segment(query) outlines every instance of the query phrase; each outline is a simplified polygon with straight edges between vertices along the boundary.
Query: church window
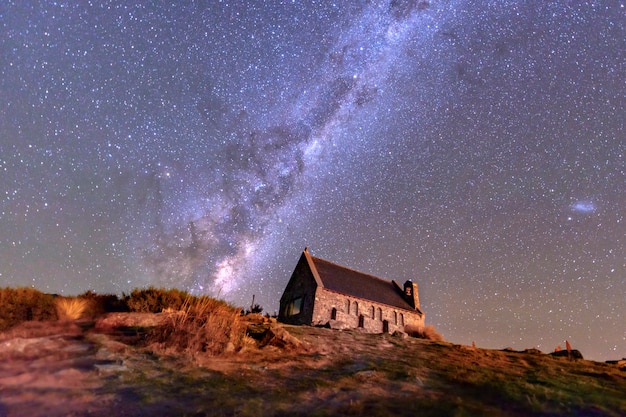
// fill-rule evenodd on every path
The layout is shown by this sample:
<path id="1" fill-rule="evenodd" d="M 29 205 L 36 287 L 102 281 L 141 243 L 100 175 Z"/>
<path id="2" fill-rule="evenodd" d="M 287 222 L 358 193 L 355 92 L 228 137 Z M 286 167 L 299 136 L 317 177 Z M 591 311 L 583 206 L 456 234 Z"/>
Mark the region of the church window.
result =
<path id="1" fill-rule="evenodd" d="M 299 298 L 296 298 L 288 305 L 287 310 L 287 316 L 291 316 L 295 315 L 300 314 L 302 308 L 303 298 L 301 297 L 297 297 Z"/>

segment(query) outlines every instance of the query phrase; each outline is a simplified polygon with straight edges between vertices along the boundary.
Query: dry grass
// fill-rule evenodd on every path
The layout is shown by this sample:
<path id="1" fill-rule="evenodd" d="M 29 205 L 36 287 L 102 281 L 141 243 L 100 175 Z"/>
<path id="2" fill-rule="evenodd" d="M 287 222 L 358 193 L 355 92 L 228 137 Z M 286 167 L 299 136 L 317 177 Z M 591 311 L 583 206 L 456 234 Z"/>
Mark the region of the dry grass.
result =
<path id="1" fill-rule="evenodd" d="M 285 349 L 273 345 L 259 349 L 250 346 L 234 355 L 212 356 L 247 343 L 242 326 L 264 322 L 260 315 L 239 318 L 239 310 L 215 299 L 188 296 L 183 304 L 162 314 L 122 313 L 110 316 L 155 317 L 147 321 L 120 321 L 115 327 L 136 332 L 140 340 L 103 329 L 82 327 L 71 321 L 25 322 L 0 335 L 0 365 L 2 400 L 0 415 L 108 415 L 112 407 L 123 411 L 125 415 L 308 416 L 358 415 L 377 416 L 466 416 L 525 417 L 537 415 L 554 416 L 626 416 L 626 377 L 618 366 L 583 360 L 574 361 L 534 352 L 499 351 L 385 334 L 369 334 L 351 330 L 342 331 L 306 326 L 273 325 L 272 330 L 281 329 L 308 347 L 306 351 Z M 146 350 L 143 338 L 147 330 L 153 344 Z M 433 334 L 430 330 L 407 328 L 422 335 Z M 81 402 L 83 397 L 97 395 L 98 401 Z"/>
<path id="2" fill-rule="evenodd" d="M 55 307 L 57 314 L 58 320 L 67 320 L 71 321 L 81 319 L 90 307 L 90 300 L 83 298 L 78 298 L 60 297 L 55 300 Z"/>
<path id="3" fill-rule="evenodd" d="M 144 289 L 134 289 L 130 295 L 124 297 L 126 305 L 129 311 L 134 312 L 139 312 L 158 313 L 168 309 L 181 309 L 186 300 L 191 296 L 186 292 L 175 289 L 167 289 L 150 286 Z"/>
<path id="4" fill-rule="evenodd" d="M 170 312 L 170 319 L 163 325 L 152 330 L 150 337 L 157 349 L 166 352 L 181 353 L 194 357 L 198 355 L 214 356 L 229 351 L 237 350 L 244 344 L 245 330 L 239 319 L 240 309 L 231 306 L 223 301 L 204 296 L 200 297 L 187 296 L 179 311 Z"/>
<path id="5" fill-rule="evenodd" d="M 409 336 L 417 338 L 435 341 L 444 341 L 443 336 L 431 325 L 424 326 L 418 325 L 409 325 L 405 327 L 405 331 Z"/>

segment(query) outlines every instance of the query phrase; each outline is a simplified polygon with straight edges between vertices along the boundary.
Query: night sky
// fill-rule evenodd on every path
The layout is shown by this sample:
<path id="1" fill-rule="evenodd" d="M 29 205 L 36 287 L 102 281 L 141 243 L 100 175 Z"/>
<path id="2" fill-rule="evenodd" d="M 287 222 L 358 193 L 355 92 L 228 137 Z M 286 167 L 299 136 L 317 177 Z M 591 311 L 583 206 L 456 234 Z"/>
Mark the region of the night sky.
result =
<path id="1" fill-rule="evenodd" d="M 601 360 L 626 357 L 626 7 L 624 1 L 337 1 L 251 1 L 141 2 L 4 0 L 0 5 L 0 286 L 31 286 L 46 292 L 74 295 L 90 290 L 116 294 L 151 285 L 219 296 L 237 305 L 249 307 L 252 297 L 270 314 L 278 310 L 278 300 L 305 245 L 316 256 L 386 279 L 417 281 L 427 321 L 452 342 L 492 348 L 538 348 L 547 353 L 567 340 L 587 358 Z"/>

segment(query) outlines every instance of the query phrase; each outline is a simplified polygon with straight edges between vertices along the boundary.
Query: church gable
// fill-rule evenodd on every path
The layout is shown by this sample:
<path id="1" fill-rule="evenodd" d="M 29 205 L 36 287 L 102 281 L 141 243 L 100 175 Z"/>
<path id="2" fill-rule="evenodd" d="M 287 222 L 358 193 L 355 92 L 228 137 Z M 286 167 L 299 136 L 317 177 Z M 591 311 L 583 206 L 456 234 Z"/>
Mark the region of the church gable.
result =
<path id="1" fill-rule="evenodd" d="M 291 324 L 310 324 L 312 319 L 314 300 L 316 290 L 320 284 L 317 274 L 311 266 L 310 255 L 305 251 L 300 258 L 296 266 L 281 298 L 280 302 L 279 321 Z"/>

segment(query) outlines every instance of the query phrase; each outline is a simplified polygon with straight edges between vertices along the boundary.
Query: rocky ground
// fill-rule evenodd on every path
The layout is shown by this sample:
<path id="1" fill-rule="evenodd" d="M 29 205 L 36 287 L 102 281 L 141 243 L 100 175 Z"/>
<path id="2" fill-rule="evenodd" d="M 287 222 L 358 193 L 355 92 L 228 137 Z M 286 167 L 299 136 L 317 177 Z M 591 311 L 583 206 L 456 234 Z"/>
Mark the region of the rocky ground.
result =
<path id="1" fill-rule="evenodd" d="M 243 350 L 218 357 L 188 357 L 157 354 L 144 342 L 145 328 L 159 324 L 160 315 L 117 315 L 105 317 L 94 323 L 68 322 L 27 322 L 0 335 L 0 416 L 186 416 L 389 415 L 469 415 L 520 416 L 541 415 L 626 416 L 626 369 L 614 365 L 567 358 L 557 358 L 534 351 L 522 352 L 488 350 L 390 335 L 373 335 L 358 332 L 251 322 L 252 338 Z"/>

